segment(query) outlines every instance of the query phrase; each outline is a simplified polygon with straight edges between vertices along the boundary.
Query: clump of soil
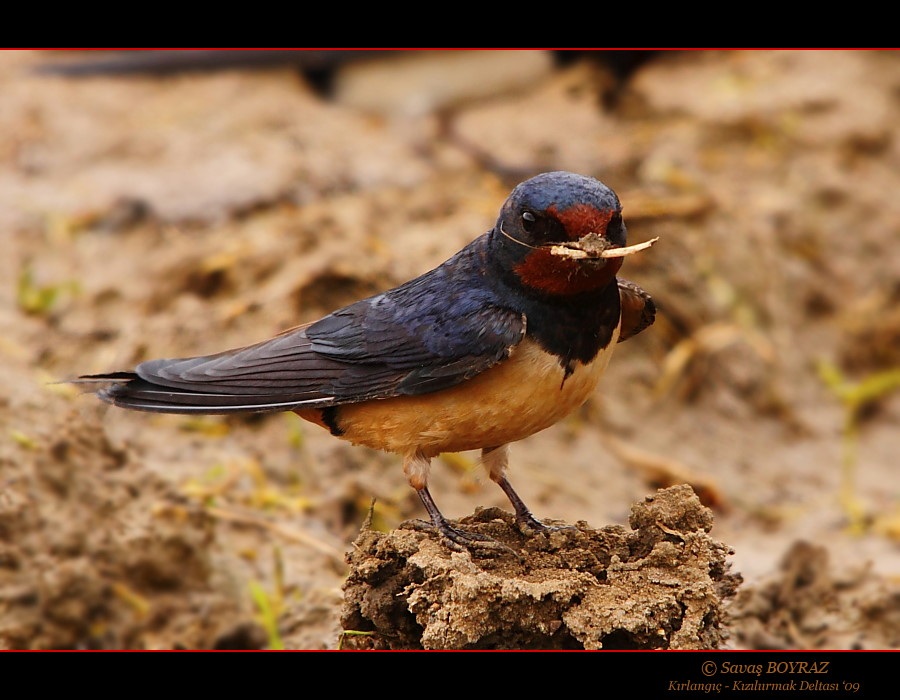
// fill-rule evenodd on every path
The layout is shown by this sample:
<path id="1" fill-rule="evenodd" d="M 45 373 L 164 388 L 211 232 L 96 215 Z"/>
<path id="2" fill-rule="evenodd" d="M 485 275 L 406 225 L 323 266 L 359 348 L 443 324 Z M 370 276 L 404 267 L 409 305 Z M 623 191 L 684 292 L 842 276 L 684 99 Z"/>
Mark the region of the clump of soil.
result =
<path id="1" fill-rule="evenodd" d="M 631 532 L 617 525 L 594 530 L 583 522 L 529 538 L 520 533 L 511 514 L 496 508 L 481 509 L 457 522 L 460 528 L 489 537 L 510 548 L 508 553 L 452 552 L 431 533 L 408 524 L 388 534 L 364 528 L 347 558 L 352 569 L 344 587 L 342 623 L 345 632 L 367 632 L 371 634 L 345 634 L 343 648 L 364 649 L 704 649 L 721 647 L 725 637 L 723 603 L 734 595 L 741 578 L 729 572 L 729 548 L 709 537 L 714 517 L 687 485 L 661 490 L 632 507 Z"/>
<path id="2" fill-rule="evenodd" d="M 209 551 L 215 538 L 213 521 L 199 507 L 188 504 L 165 481 L 130 461 L 126 451 L 112 444 L 101 428 L 72 412 L 54 432 L 54 437 L 33 447 L 35 458 L 28 462 L 0 455 L 4 484 L 0 500 L 0 648 L 60 649 L 81 648 L 260 648 L 266 637 L 234 597 L 215 585 Z"/>
<path id="3" fill-rule="evenodd" d="M 840 562 L 834 565 L 826 548 L 804 541 L 797 541 L 784 555 L 779 572 L 761 585 L 743 589 L 735 599 L 731 612 L 735 622 L 736 638 L 744 646 L 750 648 L 799 649 L 868 648 L 897 648 L 900 644 L 900 591 L 873 574 L 868 567 L 843 567 Z"/>

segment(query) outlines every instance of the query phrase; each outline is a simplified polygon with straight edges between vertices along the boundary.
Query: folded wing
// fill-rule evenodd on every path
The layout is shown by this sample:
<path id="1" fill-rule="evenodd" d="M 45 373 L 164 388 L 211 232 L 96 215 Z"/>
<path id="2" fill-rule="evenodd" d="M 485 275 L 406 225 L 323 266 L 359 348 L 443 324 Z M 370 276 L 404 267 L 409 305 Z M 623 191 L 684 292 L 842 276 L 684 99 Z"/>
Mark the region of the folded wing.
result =
<path id="1" fill-rule="evenodd" d="M 418 280 L 390 292 L 352 304 L 312 324 L 297 327 L 261 343 L 208 356 L 152 360 L 138 365 L 134 371 L 81 377 L 82 381 L 111 382 L 97 394 L 104 400 L 125 408 L 168 413 L 207 413 L 256 412 L 322 407 L 379 398 L 426 393 L 453 386 L 502 361 L 525 334 L 525 319 L 520 313 L 497 306 L 484 299 L 447 295 L 437 299 Z"/>
<path id="2" fill-rule="evenodd" d="M 618 343 L 626 340 L 638 334 L 654 323 L 656 315 L 656 306 L 651 296 L 638 285 L 628 280 L 617 279 L 620 294 L 621 312 L 621 325 Z"/>

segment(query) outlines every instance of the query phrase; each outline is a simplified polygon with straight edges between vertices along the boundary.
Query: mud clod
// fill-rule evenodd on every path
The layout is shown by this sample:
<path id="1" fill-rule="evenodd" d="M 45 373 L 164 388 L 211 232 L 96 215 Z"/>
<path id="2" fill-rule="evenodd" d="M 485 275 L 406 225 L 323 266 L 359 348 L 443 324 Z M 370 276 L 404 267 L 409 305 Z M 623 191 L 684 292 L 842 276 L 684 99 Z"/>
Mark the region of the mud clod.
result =
<path id="1" fill-rule="evenodd" d="M 724 642 L 722 602 L 734 595 L 741 578 L 728 572 L 728 547 L 709 537 L 713 516 L 687 485 L 662 490 L 632 507 L 631 532 L 617 525 L 595 529 L 584 523 L 528 538 L 519 533 L 512 515 L 498 509 L 481 509 L 457 522 L 458 527 L 496 539 L 521 556 L 482 556 L 448 551 L 433 535 L 402 527 L 389 534 L 363 529 L 347 559 L 352 569 L 344 587 L 343 628 L 375 634 L 345 636 L 344 648 L 365 649 L 682 649 L 715 648 Z"/>

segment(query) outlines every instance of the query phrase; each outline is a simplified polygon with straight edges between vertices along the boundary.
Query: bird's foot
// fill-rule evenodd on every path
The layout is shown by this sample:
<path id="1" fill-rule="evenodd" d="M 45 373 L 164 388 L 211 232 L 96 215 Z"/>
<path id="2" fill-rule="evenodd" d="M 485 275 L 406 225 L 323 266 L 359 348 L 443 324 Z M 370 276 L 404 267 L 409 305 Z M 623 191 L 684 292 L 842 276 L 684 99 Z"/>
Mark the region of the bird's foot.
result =
<path id="1" fill-rule="evenodd" d="M 572 525 L 548 525 L 538 520 L 527 509 L 523 512 L 516 514 L 516 523 L 520 532 L 527 537 L 531 537 L 540 534 L 544 534 L 548 535 L 553 532 L 570 529 L 576 529 Z"/>
<path id="2" fill-rule="evenodd" d="M 538 520 L 529 512 L 516 513 L 516 523 L 520 532 L 524 535 L 529 537 L 540 533 L 546 534 L 557 528 L 552 526 L 548 526 Z"/>
<path id="3" fill-rule="evenodd" d="M 540 533 L 547 534 L 557 530 L 566 529 L 567 526 L 555 526 L 547 525 L 535 518 L 524 502 L 514 489 L 505 476 L 501 470 L 497 475 L 492 477 L 508 497 L 515 511 L 515 521 L 520 532 L 528 538 Z"/>
<path id="4" fill-rule="evenodd" d="M 442 518 L 439 522 L 430 522 L 422 520 L 414 520 L 407 522 L 413 529 L 438 534 L 442 543 L 449 549 L 458 552 L 510 553 L 517 557 L 521 556 L 515 550 L 495 539 L 479 533 L 453 527 L 447 520 Z"/>
<path id="5" fill-rule="evenodd" d="M 430 516 L 431 522 L 419 521 L 412 521 L 413 528 L 420 530 L 436 531 L 439 535 L 442 542 L 450 549 L 454 551 L 475 553 L 479 550 L 495 553 L 510 553 L 517 557 L 520 555 L 508 546 L 488 536 L 454 527 L 450 524 L 437 507 L 426 486 L 416 490 Z"/>

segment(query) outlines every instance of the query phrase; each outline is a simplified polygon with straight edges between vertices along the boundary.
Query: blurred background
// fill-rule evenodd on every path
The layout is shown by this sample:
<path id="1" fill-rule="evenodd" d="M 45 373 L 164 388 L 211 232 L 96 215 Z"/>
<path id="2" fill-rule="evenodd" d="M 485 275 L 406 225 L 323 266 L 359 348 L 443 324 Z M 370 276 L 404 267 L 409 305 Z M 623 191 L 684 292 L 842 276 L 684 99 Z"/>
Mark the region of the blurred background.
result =
<path id="1" fill-rule="evenodd" d="M 53 52 L 5 51 L 0 58 L 0 423 L 0 647 L 337 647 L 344 558 L 374 499 L 373 525 L 386 530 L 423 513 L 395 457 L 350 446 L 290 414 L 245 418 L 157 416 L 116 411 L 58 381 L 81 374 L 129 368 L 145 358 L 208 353 L 262 339 L 429 270 L 492 226 L 509 189 L 537 172 L 562 169 L 598 177 L 618 192 L 632 243 L 660 236 L 652 250 L 628 258 L 621 273 L 651 292 L 660 310 L 654 327 L 618 347 L 598 392 L 578 414 L 511 448 L 511 480 L 538 517 L 626 526 L 631 505 L 663 485 L 688 482 L 716 514 L 713 536 L 733 547 L 733 569 L 745 577 L 731 614 L 735 648 L 899 648 L 900 629 L 900 54 L 874 51 L 745 51 Z M 448 518 L 468 515 L 477 506 L 508 506 L 501 491 L 484 478 L 475 453 L 436 459 L 431 489 Z"/>

